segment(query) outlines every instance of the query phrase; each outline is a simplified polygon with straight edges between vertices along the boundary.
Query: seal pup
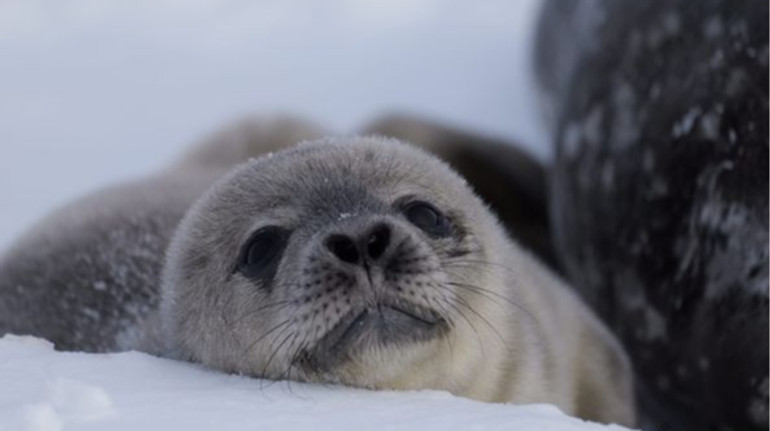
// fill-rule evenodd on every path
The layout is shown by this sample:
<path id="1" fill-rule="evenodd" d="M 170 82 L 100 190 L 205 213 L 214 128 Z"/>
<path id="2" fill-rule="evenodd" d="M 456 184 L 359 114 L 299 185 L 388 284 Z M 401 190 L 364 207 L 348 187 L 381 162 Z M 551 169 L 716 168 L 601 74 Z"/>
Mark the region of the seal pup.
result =
<path id="1" fill-rule="evenodd" d="M 0 333 L 34 334 L 53 341 L 58 349 L 104 352 L 134 349 L 201 362 L 222 370 L 266 377 L 341 383 L 366 388 L 442 389 L 484 401 L 549 402 L 583 418 L 629 424 L 634 417 L 627 360 L 614 341 L 561 283 L 505 235 L 494 217 L 450 168 L 416 149 L 379 137 L 316 142 L 246 163 L 206 192 L 219 176 L 252 156 L 325 134 L 323 130 L 306 122 L 286 118 L 269 121 L 251 121 L 216 135 L 164 172 L 140 181 L 107 189 L 66 206 L 38 224 L 0 258 Z M 361 251 L 356 232 L 367 232 L 367 216 L 387 227 L 372 233 L 374 247 Z M 188 214 L 183 228 L 178 231 L 165 270 L 162 302 L 159 289 L 165 250 L 184 213 Z M 334 230 L 339 242 L 322 252 L 312 233 Z M 336 271 L 307 265 L 314 253 L 333 260 Z M 291 324 L 277 320 L 293 311 L 321 315 Z M 320 332 L 287 338 L 288 332 L 322 322 Z M 298 283 L 284 282 L 295 274 L 315 296 L 301 295 Z M 355 249 L 356 261 L 379 256 L 365 271 L 351 261 Z M 306 263 L 307 275 L 287 262 L 290 255 Z M 248 199 L 229 201 L 239 190 L 255 192 Z M 256 228 L 270 219 L 276 230 L 257 233 Z M 292 212 L 289 203 L 304 196 L 307 204 Z M 272 192 L 274 198 L 267 212 L 256 212 Z M 274 265 L 275 272 L 243 269 L 255 264 L 257 269 Z M 398 238 L 414 249 L 394 249 Z M 267 302 L 282 294 L 289 303 Z M 346 299 L 339 296 L 344 289 L 353 290 Z M 268 324 L 272 327 L 250 326 L 247 322 Z M 195 316 L 196 305 L 208 309 Z M 205 192 L 204 197 L 189 211 L 191 204 Z M 260 254 L 275 247 L 279 253 Z"/>
<path id="2" fill-rule="evenodd" d="M 549 271 L 508 237 L 496 218 L 459 175 L 440 160 L 402 142 L 380 137 L 351 137 L 314 141 L 242 164 L 216 183 L 189 209 L 172 239 L 163 273 L 160 311 L 143 332 L 160 337 L 166 354 L 228 372 L 268 378 L 335 383 L 373 389 L 438 389 L 485 402 L 553 403 L 567 413 L 587 419 L 631 425 L 635 421 L 630 365 L 619 344 L 572 292 Z"/>

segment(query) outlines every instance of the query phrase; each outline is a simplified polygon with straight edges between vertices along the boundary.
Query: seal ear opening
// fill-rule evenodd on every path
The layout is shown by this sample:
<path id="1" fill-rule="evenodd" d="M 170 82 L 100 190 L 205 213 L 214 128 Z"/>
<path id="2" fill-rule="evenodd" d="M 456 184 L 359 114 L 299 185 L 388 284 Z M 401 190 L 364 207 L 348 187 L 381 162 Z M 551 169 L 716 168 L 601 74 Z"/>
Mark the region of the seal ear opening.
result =
<path id="1" fill-rule="evenodd" d="M 437 156 L 453 167 L 492 208 L 511 235 L 553 269 L 560 270 L 552 245 L 547 206 L 547 179 L 545 166 L 512 143 L 470 134 L 427 120 L 405 115 L 388 115 L 373 122 L 364 128 L 364 133 L 390 136 L 418 146 Z"/>

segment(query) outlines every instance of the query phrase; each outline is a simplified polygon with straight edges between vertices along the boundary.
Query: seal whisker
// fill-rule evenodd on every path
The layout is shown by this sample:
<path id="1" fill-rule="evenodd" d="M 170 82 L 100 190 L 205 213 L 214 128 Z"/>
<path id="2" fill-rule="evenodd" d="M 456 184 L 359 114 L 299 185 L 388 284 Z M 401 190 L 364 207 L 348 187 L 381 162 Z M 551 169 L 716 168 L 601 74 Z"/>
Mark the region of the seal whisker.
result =
<path id="1" fill-rule="evenodd" d="M 451 317 L 450 309 L 449 311 L 446 305 L 451 305 L 450 301 L 442 296 L 437 298 L 427 297 L 426 300 L 429 305 L 434 308 L 445 322 L 449 325 L 451 330 L 455 325 L 454 321 Z M 435 283 L 428 283 L 429 286 L 433 286 Z"/>
<path id="2" fill-rule="evenodd" d="M 295 353 L 291 354 L 291 359 L 287 363 L 285 369 L 278 376 L 271 379 L 273 383 L 282 380 L 286 379 L 291 380 L 291 371 L 294 366 L 294 358 L 296 355 L 296 350 Z M 301 332 L 295 332 L 289 345 L 292 346 L 299 336 Z M 291 351 L 291 346 L 286 349 Z M 279 344 L 278 349 L 282 348 Z M 272 383 L 268 384 L 268 388 L 269 387 Z M 267 373 L 265 371 L 263 374 Z M 304 336 L 307 337 L 307 334 Z M 269 365 L 269 363 L 265 366 Z"/>
<path id="3" fill-rule="evenodd" d="M 291 323 L 292 319 L 288 318 L 279 323 L 268 330 L 260 336 L 246 347 L 239 357 L 238 362 L 242 362 L 252 349 L 260 342 L 272 333 L 277 330 Z"/>
<path id="4" fill-rule="evenodd" d="M 525 308 L 525 307 L 511 299 L 499 294 L 499 293 L 491 291 L 482 287 L 470 284 L 457 282 L 447 282 L 447 284 L 468 290 L 497 304 L 498 304 L 497 299 L 502 300 L 519 310 L 536 324 L 538 323 L 536 317 Z"/>
<path id="5" fill-rule="evenodd" d="M 261 306 L 257 308 L 247 310 L 247 312 L 240 314 L 237 319 L 229 322 L 228 326 L 232 327 L 253 316 L 260 312 L 273 309 L 276 310 L 280 310 L 293 304 L 295 301 L 285 300 Z M 225 311 L 223 308 L 222 312 L 224 315 Z"/>
<path id="6" fill-rule="evenodd" d="M 506 341 L 495 326 L 485 317 L 471 306 L 466 300 L 459 296 L 457 296 L 453 299 L 458 303 L 456 304 L 462 306 L 466 309 L 475 315 L 485 323 L 495 334 L 500 341 L 501 345 L 505 345 Z M 447 286 L 440 284 L 432 284 L 433 287 L 445 289 L 451 292 L 451 289 Z M 456 309 L 460 309 L 457 306 Z M 479 336 L 478 332 L 476 336 Z"/>
<path id="7" fill-rule="evenodd" d="M 471 266 L 479 268 L 474 265 L 484 265 L 493 267 L 505 270 L 509 274 L 514 277 L 518 276 L 519 274 L 518 270 L 502 263 L 498 262 L 476 259 L 469 259 L 464 257 L 462 258 L 451 258 L 447 259 L 442 263 L 447 266 L 463 266 L 463 264 L 468 264 L 464 266 Z M 495 273 L 489 272 L 493 275 Z M 488 271 L 490 269 L 484 269 Z"/>
<path id="8" fill-rule="evenodd" d="M 457 304 L 456 304 L 451 301 L 446 301 L 446 304 L 454 310 L 467 324 L 475 334 L 480 348 L 483 352 L 484 346 L 480 334 L 475 326 L 471 321 L 465 314 L 462 309 L 459 308 Z M 445 286 L 433 284 L 429 285 L 437 289 L 441 288 L 445 288 Z"/>
<path id="9" fill-rule="evenodd" d="M 458 303 L 466 308 L 484 322 L 493 332 L 501 343 L 499 344 L 509 350 L 510 350 L 506 339 L 502 335 L 499 331 L 497 327 L 494 325 L 485 317 L 475 309 L 464 299 L 460 297 L 457 297 Z"/>
<path id="10" fill-rule="evenodd" d="M 315 327 L 315 322 L 318 314 L 314 314 L 305 328 L 303 340 L 299 344 L 294 353 L 290 362 L 290 366 L 292 366 L 301 361 L 306 366 L 298 367 L 309 381 L 310 377 L 308 367 L 312 367 L 312 371 L 316 372 L 313 361 L 304 361 L 306 353 L 306 348 L 311 346 L 310 345 L 309 339 L 311 335 L 311 329 Z"/>
<path id="11" fill-rule="evenodd" d="M 272 361 L 276 356 L 281 349 L 292 337 L 296 337 L 297 335 L 296 331 L 292 331 L 284 337 L 279 345 L 273 349 L 272 346 L 272 342 L 268 349 L 273 351 L 268 358 L 262 371 L 259 376 L 266 377 L 270 365 Z M 277 378 L 280 379 L 280 376 Z"/>

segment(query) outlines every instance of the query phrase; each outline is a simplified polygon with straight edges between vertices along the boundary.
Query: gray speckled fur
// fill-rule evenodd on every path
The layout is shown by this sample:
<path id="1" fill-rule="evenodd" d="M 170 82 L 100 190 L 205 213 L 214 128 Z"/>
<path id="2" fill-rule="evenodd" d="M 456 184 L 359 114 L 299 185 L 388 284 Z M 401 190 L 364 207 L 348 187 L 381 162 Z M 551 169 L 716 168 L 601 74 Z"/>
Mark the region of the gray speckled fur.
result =
<path id="1" fill-rule="evenodd" d="M 289 118 L 274 118 L 264 120 L 243 122 L 209 138 L 168 170 L 143 180 L 106 189 L 67 205 L 39 222 L 0 257 L 0 334 L 11 333 L 36 335 L 54 342 L 58 349 L 100 352 L 128 349 L 137 342 L 136 323 L 144 320 L 158 305 L 158 291 L 165 250 L 179 221 L 190 206 L 216 179 L 235 164 L 251 156 L 325 134 L 317 126 Z"/>

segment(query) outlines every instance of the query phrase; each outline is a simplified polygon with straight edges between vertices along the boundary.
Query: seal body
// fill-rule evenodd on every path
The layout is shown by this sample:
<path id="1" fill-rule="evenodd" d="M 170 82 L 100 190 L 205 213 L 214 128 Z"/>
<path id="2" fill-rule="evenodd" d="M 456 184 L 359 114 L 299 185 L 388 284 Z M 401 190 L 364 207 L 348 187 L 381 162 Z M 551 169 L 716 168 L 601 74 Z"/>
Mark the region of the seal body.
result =
<path id="1" fill-rule="evenodd" d="M 268 378 L 344 384 L 371 389 L 438 389 L 482 401 L 555 404 L 568 413 L 588 419 L 625 424 L 634 423 L 634 407 L 628 360 L 612 336 L 565 285 L 526 251 L 510 240 L 494 215 L 456 172 L 435 157 L 395 140 L 378 137 L 338 138 L 314 141 L 245 162 L 218 179 L 233 162 L 254 151 L 243 142 L 258 142 L 251 130 L 239 138 L 231 133 L 216 139 L 236 142 L 212 161 L 207 145 L 162 174 L 140 183 L 103 192 L 59 212 L 12 248 L 0 265 L 0 331 L 46 336 L 60 348 L 96 351 L 135 349 L 201 363 L 222 371 Z"/>
<path id="2" fill-rule="evenodd" d="M 666 1 L 620 2 L 547 1 L 538 35 L 537 66 L 555 139 L 555 159 L 551 179 L 552 232 L 568 278 L 620 337 L 634 359 L 646 420 L 654 430 L 733 430 L 768 429 L 768 2 L 749 1 Z"/>

